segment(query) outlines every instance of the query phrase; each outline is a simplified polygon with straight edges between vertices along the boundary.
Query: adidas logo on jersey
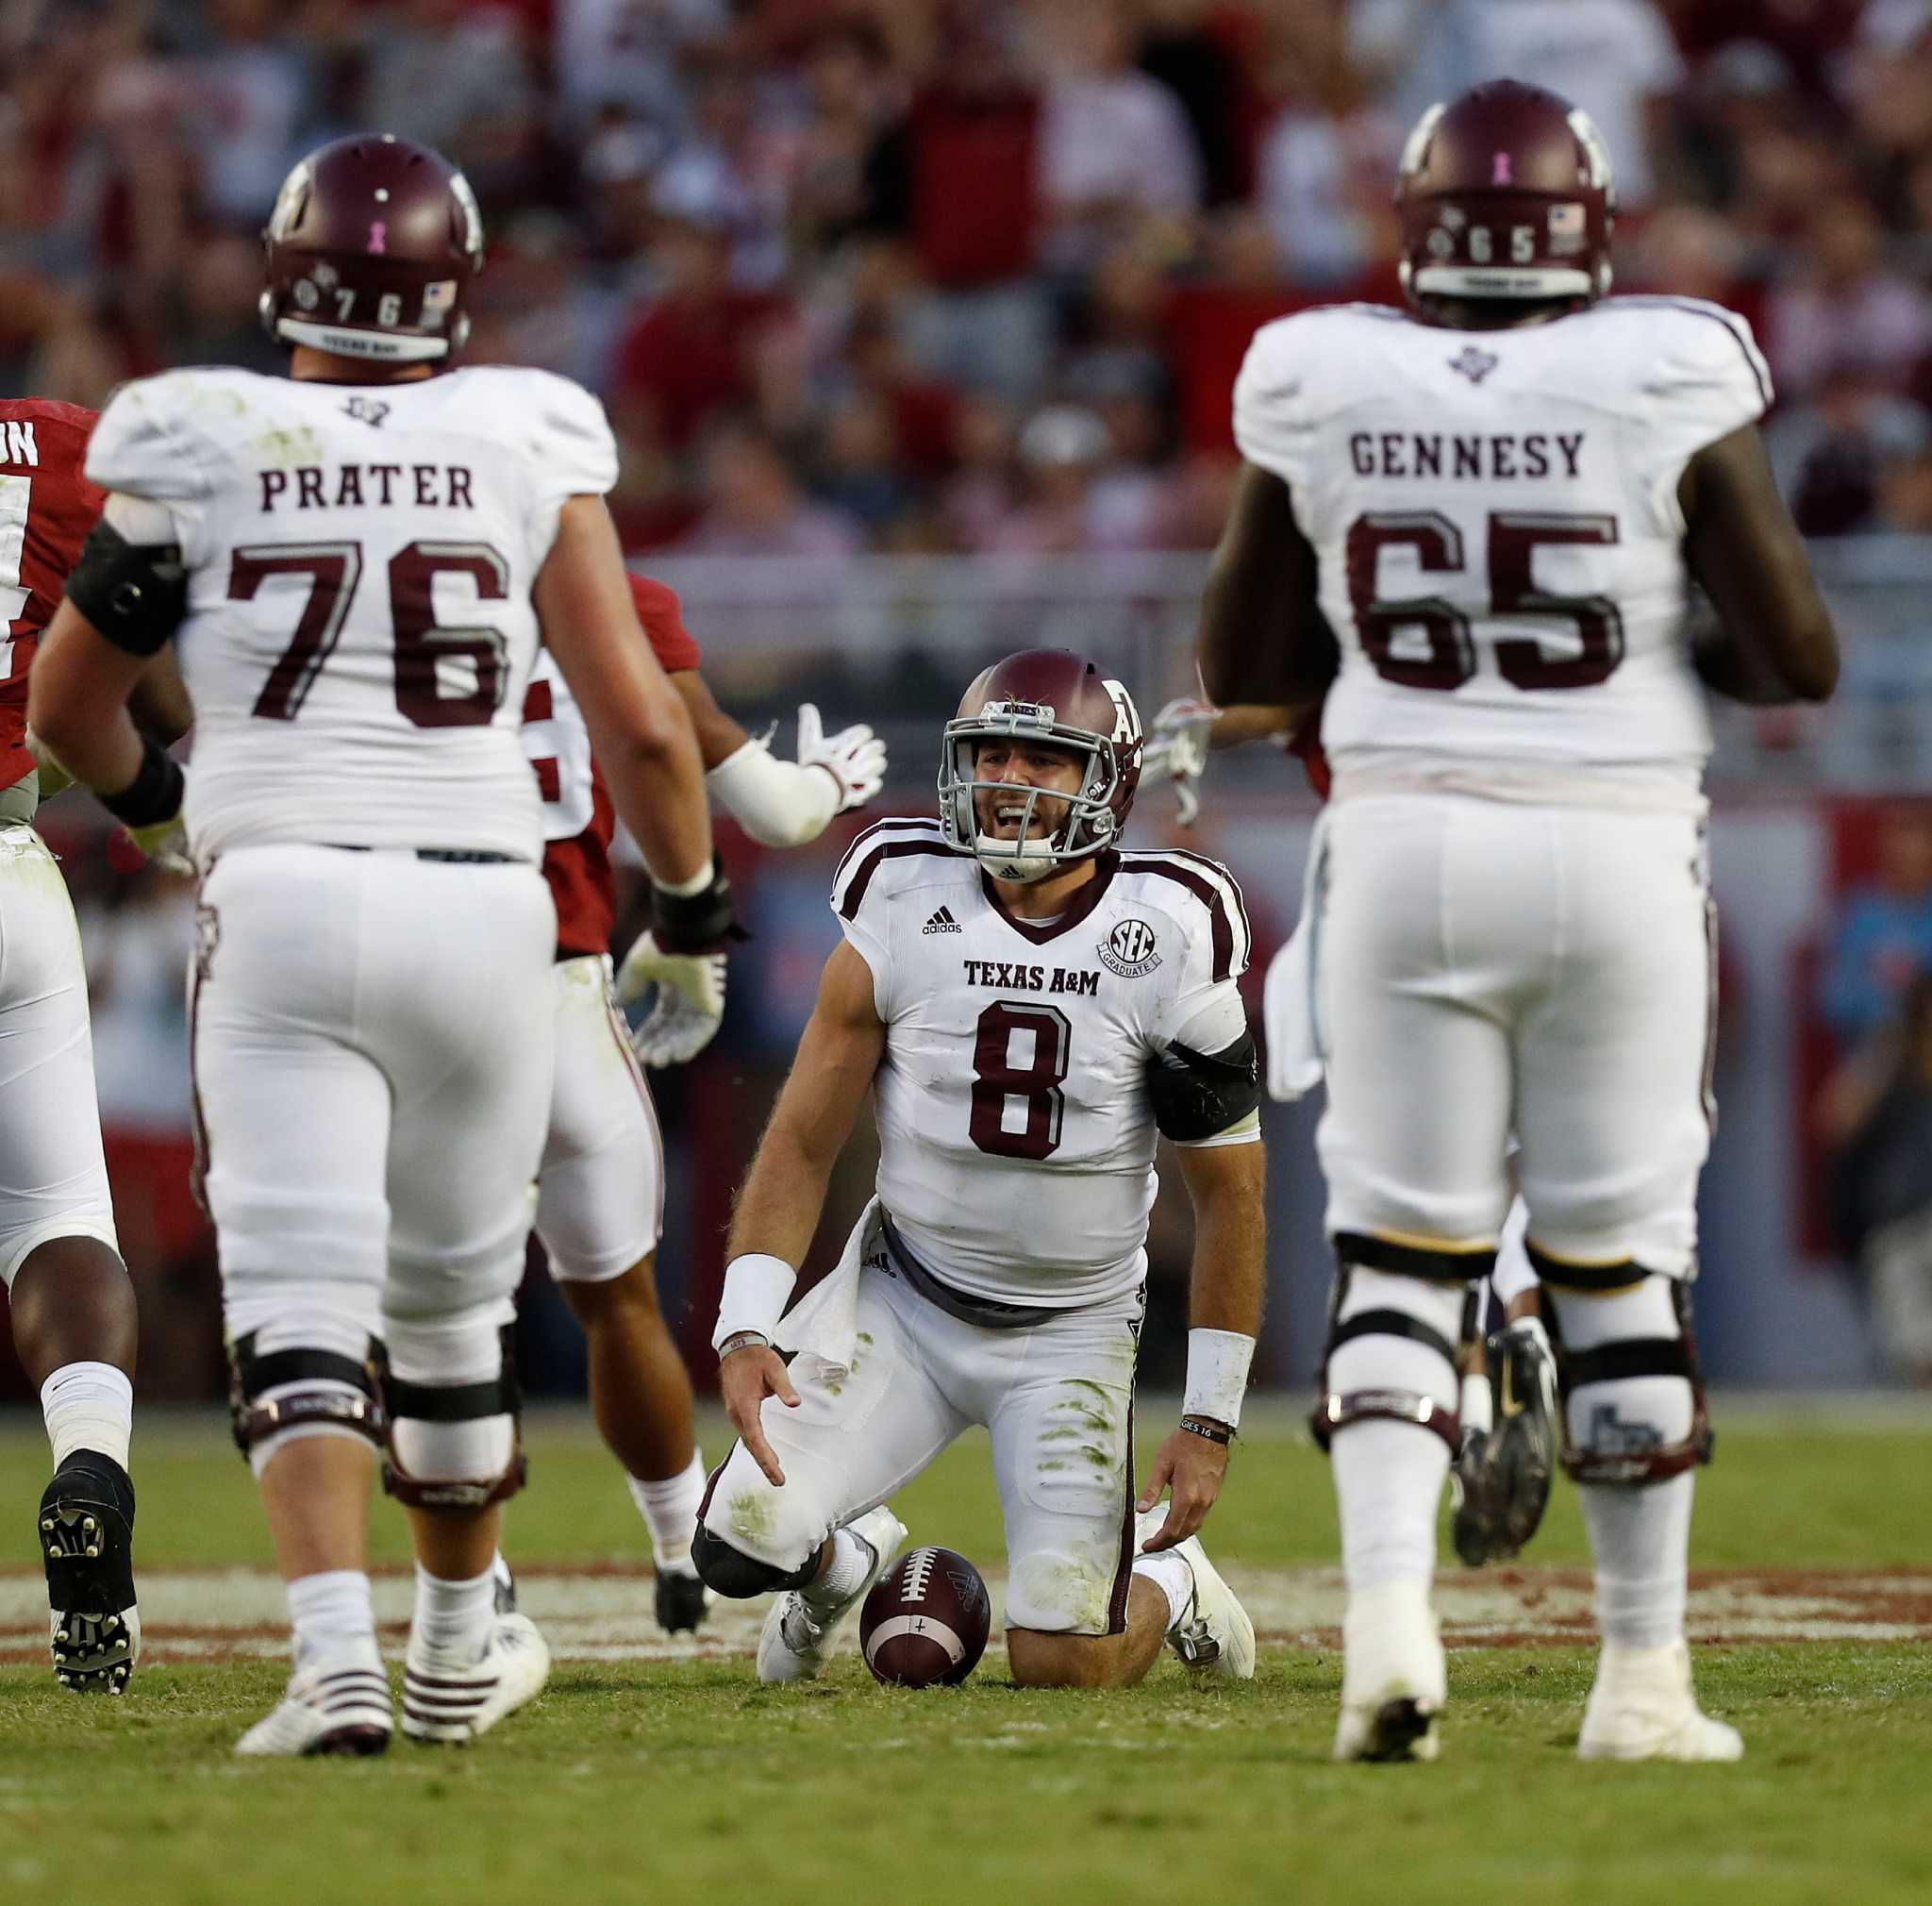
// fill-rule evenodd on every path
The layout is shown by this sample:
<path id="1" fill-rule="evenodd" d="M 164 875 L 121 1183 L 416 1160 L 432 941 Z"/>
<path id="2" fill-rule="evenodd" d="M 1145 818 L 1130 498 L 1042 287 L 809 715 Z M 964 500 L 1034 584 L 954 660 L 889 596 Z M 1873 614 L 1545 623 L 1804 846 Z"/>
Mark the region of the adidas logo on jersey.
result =
<path id="1" fill-rule="evenodd" d="M 942 906 L 927 921 L 922 930 L 924 935 L 961 933 L 963 929 L 951 913 L 949 908 Z"/>

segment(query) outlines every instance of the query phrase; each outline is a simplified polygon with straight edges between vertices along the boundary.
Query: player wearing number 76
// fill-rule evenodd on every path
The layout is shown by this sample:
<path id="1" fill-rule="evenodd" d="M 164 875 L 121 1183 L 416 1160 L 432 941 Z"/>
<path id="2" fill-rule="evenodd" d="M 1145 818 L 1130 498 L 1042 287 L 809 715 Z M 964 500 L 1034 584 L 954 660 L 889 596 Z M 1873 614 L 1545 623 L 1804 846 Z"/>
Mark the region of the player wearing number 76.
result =
<path id="1" fill-rule="evenodd" d="M 1255 1051 L 1236 985 L 1250 954 L 1241 894 L 1225 869 L 1195 854 L 1124 852 L 1118 842 L 1140 776 L 1141 727 L 1128 693 L 1078 654 L 1038 649 L 1009 657 L 973 682 L 942 736 L 939 820 L 886 820 L 858 837 L 839 870 L 831 901 L 844 940 L 828 960 L 815 1010 L 738 1204 L 716 1344 L 726 1407 L 741 1439 L 711 1483 L 692 1553 L 701 1575 L 717 1593 L 741 1598 L 777 1589 L 758 1653 L 761 1680 L 807 1679 L 906 1532 L 885 1502 L 972 1424 L 988 1427 L 1008 1541 L 1007 1622 L 1012 1673 L 1022 1684 L 1103 1686 L 1138 1681 L 1167 1642 L 1197 1671 L 1252 1675 L 1253 1628 L 1195 1535 L 1221 1489 L 1258 1325 L 1263 1285 L 1262 1167 Z M 1135 1498 L 1132 1401 L 1157 1136 L 1173 1139 L 1196 1217 L 1187 1404 Z M 835 1272 L 787 1311 L 837 1157 L 871 1086 L 881 1141 L 877 1190 Z"/>
<path id="2" fill-rule="evenodd" d="M 1489 1276 L 1511 1191 L 1505 1155 L 1510 1133 L 1568 1410 L 1567 1450 L 1594 1549 L 1604 1647 L 1578 1744 L 1584 1758 L 1735 1759 L 1738 1734 L 1698 1712 L 1683 1634 L 1692 1471 L 1711 1448 L 1689 1322 L 1697 1177 L 1707 1149 L 1714 969 L 1701 780 L 1711 734 L 1700 680 L 1740 699 L 1824 699 L 1837 677 L 1836 639 L 1757 433 L 1771 386 L 1747 326 L 1731 311 L 1690 298 L 1607 297 L 1614 190 L 1602 141 L 1588 116 L 1540 88 L 1498 80 L 1428 111 L 1408 139 L 1396 186 L 1410 312 L 1358 305 L 1293 315 L 1258 332 L 1236 385 L 1233 424 L 1245 464 L 1207 593 L 1199 656 L 1208 694 L 1224 703 L 1300 704 L 1332 673 L 1319 735 L 1334 778 L 1315 845 L 1301 963 L 1270 978 L 1270 1048 L 1313 1046 L 1328 1085 L 1319 1139 L 1338 1277 L 1317 1436 L 1332 1454 L 1348 1586 L 1339 1758 L 1434 1758 L 1445 1665 L 1429 1602 L 1438 1503 L 1457 1434 L 1455 1346 L 1469 1282 Z M 1693 581 L 1708 594 L 1719 627 L 1700 642 L 1686 612 Z"/>
<path id="3" fill-rule="evenodd" d="M 468 183 L 435 152 L 387 136 L 354 136 L 323 146 L 290 174 L 269 220 L 263 320 L 293 355 L 287 380 L 232 370 L 177 371 L 125 386 L 100 417 L 86 471 L 109 494 L 33 672 L 30 718 L 47 745 L 140 838 L 182 823 L 201 878 L 200 934 L 190 1014 L 202 1177 L 218 1236 L 236 1436 L 258 1478 L 288 1590 L 296 1662 L 287 1698 L 239 1743 L 251 1755 L 381 1751 L 392 1722 L 366 1576 L 366 1510 L 376 1459 L 409 1516 L 419 1573 L 404 1680 L 404 1730 L 424 1740 L 470 1740 L 539 1690 L 548 1655 L 527 1618 L 496 1613 L 491 1567 L 503 1499 L 522 1485 L 517 1392 L 506 1347 L 551 1096 L 556 914 L 541 871 L 544 824 L 519 731 L 541 632 L 575 694 L 615 803 L 651 867 L 658 944 L 677 954 L 714 951 L 731 928 L 730 899 L 715 865 L 693 727 L 641 632 L 604 496 L 617 477 L 616 447 L 597 401 L 561 377 L 511 368 L 445 368 L 468 330 L 463 306 L 484 256 L 480 218 Z M 155 653 L 175 644 L 197 724 L 190 777 L 135 733 L 124 704 Z"/>

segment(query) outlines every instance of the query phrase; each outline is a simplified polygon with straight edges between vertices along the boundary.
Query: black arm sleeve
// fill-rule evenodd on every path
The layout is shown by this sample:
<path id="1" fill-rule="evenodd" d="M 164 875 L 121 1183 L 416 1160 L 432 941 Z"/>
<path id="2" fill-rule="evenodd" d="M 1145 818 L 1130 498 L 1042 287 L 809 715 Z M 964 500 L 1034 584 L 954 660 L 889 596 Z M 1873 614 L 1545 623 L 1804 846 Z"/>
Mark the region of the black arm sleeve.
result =
<path id="1" fill-rule="evenodd" d="M 105 640 L 133 656 L 147 657 L 158 653 L 169 641 L 186 616 L 187 577 L 177 544 L 132 544 L 104 518 L 95 524 L 67 581 L 66 594 Z"/>
<path id="2" fill-rule="evenodd" d="M 1183 1143 L 1199 1141 L 1220 1133 L 1256 1110 L 1260 1098 L 1257 1059 L 1252 1036 L 1244 1031 L 1239 1040 L 1216 1054 L 1205 1054 L 1176 1042 L 1148 1065 L 1148 1089 L 1158 1130 L 1168 1139 Z"/>

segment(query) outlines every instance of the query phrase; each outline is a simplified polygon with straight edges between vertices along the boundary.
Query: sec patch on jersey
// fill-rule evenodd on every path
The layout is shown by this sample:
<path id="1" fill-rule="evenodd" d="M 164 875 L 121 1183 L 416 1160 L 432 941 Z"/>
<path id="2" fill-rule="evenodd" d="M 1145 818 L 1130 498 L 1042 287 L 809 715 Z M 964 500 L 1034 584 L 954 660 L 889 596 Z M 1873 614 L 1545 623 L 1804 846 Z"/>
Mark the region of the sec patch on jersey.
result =
<path id="1" fill-rule="evenodd" d="M 908 1552 L 874 1585 L 861 1610 L 860 1634 L 863 1655 L 874 1677 L 883 1683 L 909 1687 L 955 1685 L 964 1680 L 980 1660 L 989 1638 L 991 1613 L 989 1593 L 974 1564 L 955 1550 L 927 1545 Z"/>

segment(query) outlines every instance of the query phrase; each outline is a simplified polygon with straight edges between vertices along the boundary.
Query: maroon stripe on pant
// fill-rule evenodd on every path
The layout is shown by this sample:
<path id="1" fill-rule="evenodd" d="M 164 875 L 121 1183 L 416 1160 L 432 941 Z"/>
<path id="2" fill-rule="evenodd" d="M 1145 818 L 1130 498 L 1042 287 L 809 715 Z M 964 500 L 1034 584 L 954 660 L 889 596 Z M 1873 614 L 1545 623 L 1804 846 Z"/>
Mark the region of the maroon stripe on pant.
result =
<path id="1" fill-rule="evenodd" d="M 191 1099 L 191 1133 L 192 1145 L 191 1189 L 195 1204 L 205 1215 L 211 1215 L 207 1194 L 207 1181 L 209 1165 L 209 1148 L 197 1067 L 199 995 L 206 977 L 206 966 L 214 947 L 209 944 L 205 949 L 199 945 L 192 964 L 187 1011 Z M 196 910 L 213 923 L 209 929 L 210 943 L 218 931 L 218 917 L 204 902 Z"/>
<path id="2" fill-rule="evenodd" d="M 1136 1543 L 1135 1538 L 1137 1522 L 1135 1490 L 1134 1434 L 1133 1396 L 1130 1389 L 1126 1426 L 1123 1527 L 1118 1566 L 1109 1602 L 1108 1634 L 1121 1634 L 1126 1630 Z"/>

